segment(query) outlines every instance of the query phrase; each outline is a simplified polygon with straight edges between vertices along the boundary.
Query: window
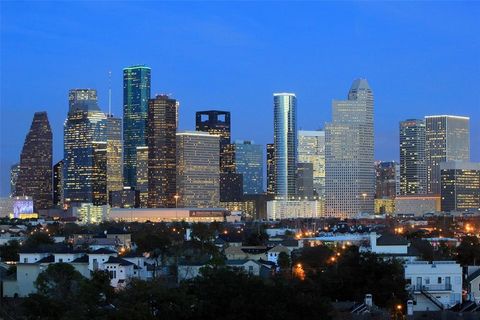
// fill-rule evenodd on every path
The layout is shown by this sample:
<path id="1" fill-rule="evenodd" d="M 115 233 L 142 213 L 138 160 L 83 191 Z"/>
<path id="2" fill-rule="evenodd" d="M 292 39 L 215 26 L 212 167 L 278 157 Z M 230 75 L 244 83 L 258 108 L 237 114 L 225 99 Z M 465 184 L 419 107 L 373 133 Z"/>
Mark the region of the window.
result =
<path id="1" fill-rule="evenodd" d="M 430 279 L 431 278 L 427 277 L 425 278 L 425 282 L 427 285 L 430 284 Z"/>
<path id="2" fill-rule="evenodd" d="M 253 266 L 249 266 L 249 273 L 253 273 Z"/>
<path id="3" fill-rule="evenodd" d="M 24 263 L 28 263 L 28 258 L 24 258 Z"/>
<path id="4" fill-rule="evenodd" d="M 437 282 L 439 284 L 443 283 L 442 282 L 442 278 L 440 277 L 438 277 Z"/>

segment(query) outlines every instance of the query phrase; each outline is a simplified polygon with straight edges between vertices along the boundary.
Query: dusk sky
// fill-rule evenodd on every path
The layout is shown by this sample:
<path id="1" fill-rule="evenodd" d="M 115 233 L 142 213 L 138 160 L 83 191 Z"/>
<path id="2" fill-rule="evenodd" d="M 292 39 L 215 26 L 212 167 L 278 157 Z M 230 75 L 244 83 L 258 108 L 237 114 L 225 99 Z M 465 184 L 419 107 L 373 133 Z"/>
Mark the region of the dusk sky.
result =
<path id="1" fill-rule="evenodd" d="M 321 129 L 331 118 L 331 100 L 345 99 L 352 81 L 359 77 L 367 78 L 375 94 L 375 158 L 379 160 L 399 160 L 398 123 L 402 120 L 436 114 L 451 114 L 471 117 L 471 148 L 473 161 L 480 161 L 480 2 L 314 2 L 163 2 L 10 2 L 1 1 L 0 6 L 0 71 L 0 196 L 9 193 L 9 167 L 19 161 L 19 155 L 35 111 L 47 111 L 54 135 L 54 163 L 63 157 L 63 125 L 68 111 L 68 90 L 72 88 L 94 88 L 98 90 L 100 105 L 104 111 L 108 111 L 108 71 L 112 72 L 112 110 L 115 115 L 122 116 L 122 67 L 143 63 L 152 68 L 152 94 L 167 93 L 180 101 L 180 129 L 194 129 L 195 111 L 210 109 L 228 110 L 232 113 L 232 138 L 265 144 L 273 141 L 273 92 L 295 92 L 298 100 L 298 129 Z"/>

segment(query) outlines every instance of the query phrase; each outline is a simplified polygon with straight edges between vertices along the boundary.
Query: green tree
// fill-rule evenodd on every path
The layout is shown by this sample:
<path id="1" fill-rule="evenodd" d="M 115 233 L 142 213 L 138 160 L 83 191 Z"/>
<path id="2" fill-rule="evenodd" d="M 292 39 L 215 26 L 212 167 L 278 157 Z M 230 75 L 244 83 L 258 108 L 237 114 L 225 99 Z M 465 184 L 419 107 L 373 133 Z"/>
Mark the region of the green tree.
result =
<path id="1" fill-rule="evenodd" d="M 457 261 L 462 265 L 476 265 L 480 263 L 480 244 L 478 238 L 475 236 L 466 236 L 462 238 L 460 245 L 457 248 Z"/>
<path id="2" fill-rule="evenodd" d="M 46 246 L 54 244 L 54 242 L 53 238 L 48 235 L 47 233 L 43 232 L 35 232 L 29 236 L 25 241 L 23 245 L 26 248 L 37 248 L 41 246 Z"/>
<path id="3" fill-rule="evenodd" d="M 283 275 L 288 275 L 290 274 L 291 266 L 291 262 L 290 255 L 285 252 L 282 252 L 278 255 L 277 264 L 279 266 L 280 270 Z"/>
<path id="4" fill-rule="evenodd" d="M 16 240 L 12 240 L 7 243 L 7 244 L 0 246 L 0 257 L 2 261 L 18 261 L 19 259 L 19 255 L 18 255 L 20 248 L 20 243 Z"/>

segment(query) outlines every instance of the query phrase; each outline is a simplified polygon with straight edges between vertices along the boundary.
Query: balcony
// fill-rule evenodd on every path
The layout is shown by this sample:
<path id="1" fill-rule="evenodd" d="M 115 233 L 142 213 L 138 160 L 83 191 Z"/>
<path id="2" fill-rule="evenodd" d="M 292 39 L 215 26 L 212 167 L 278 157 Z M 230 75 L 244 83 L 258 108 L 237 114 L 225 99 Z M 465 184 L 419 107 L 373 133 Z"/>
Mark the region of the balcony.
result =
<path id="1" fill-rule="evenodd" d="M 426 291 L 429 292 L 436 292 L 451 291 L 452 289 L 452 285 L 450 284 L 426 284 L 421 286 L 415 285 L 409 285 L 407 286 L 407 290 L 418 292 Z"/>

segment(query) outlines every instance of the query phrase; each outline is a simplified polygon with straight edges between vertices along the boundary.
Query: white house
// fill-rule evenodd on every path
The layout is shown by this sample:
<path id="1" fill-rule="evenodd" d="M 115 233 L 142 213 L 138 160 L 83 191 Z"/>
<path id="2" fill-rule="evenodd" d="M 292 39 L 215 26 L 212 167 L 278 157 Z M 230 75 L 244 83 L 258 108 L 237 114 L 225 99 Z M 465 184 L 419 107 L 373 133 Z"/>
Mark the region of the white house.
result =
<path id="1" fill-rule="evenodd" d="M 448 309 L 457 304 L 462 302 L 462 267 L 454 261 L 416 261 L 414 262 L 408 262 L 404 265 L 405 277 L 407 284 L 407 290 L 409 290 L 414 302 L 413 311 L 434 311 Z"/>
<path id="2" fill-rule="evenodd" d="M 259 276 L 260 274 L 261 264 L 256 261 L 252 260 L 227 260 L 226 262 L 226 266 L 230 267 L 230 268 L 244 271 L 244 272 L 252 275 Z"/>
<path id="3" fill-rule="evenodd" d="M 281 245 L 278 245 L 274 247 L 267 252 L 267 260 L 276 264 L 278 264 L 278 256 L 283 252 L 287 254 L 290 257 L 291 250 L 290 249 L 286 247 Z"/>

